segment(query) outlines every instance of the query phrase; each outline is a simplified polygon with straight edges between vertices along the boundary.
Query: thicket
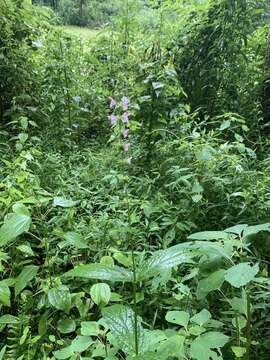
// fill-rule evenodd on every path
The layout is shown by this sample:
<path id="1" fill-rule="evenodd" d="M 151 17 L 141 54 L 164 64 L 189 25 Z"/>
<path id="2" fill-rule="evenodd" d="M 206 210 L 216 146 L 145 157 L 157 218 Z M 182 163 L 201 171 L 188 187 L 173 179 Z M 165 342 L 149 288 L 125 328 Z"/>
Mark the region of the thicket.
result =
<path id="1" fill-rule="evenodd" d="M 140 2 L 124 0 L 118 17 L 89 42 L 56 30 L 52 24 L 53 13 L 21 0 L 0 0 L 0 155 L 0 360 L 82 359 L 109 360 L 218 360 L 245 359 L 268 360 L 270 349 L 269 212 L 270 208 L 268 119 L 269 115 L 269 51 L 268 34 L 269 8 L 268 1 L 237 0 L 199 1 L 150 1 L 147 8 Z"/>

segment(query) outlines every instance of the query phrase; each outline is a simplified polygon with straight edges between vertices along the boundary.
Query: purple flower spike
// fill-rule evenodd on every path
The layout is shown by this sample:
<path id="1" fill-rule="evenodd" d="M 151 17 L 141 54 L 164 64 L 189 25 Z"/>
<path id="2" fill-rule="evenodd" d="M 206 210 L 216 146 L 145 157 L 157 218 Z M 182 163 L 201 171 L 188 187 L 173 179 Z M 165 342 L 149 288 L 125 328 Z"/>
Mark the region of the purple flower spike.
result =
<path id="1" fill-rule="evenodd" d="M 109 117 L 110 121 L 111 121 L 111 125 L 115 125 L 117 122 L 117 116 L 116 116 L 113 114 L 112 113 Z"/>
<path id="2" fill-rule="evenodd" d="M 122 116 L 123 123 L 129 123 L 129 113 L 127 112 L 125 112 Z"/>
<path id="3" fill-rule="evenodd" d="M 110 107 L 111 109 L 116 107 L 117 104 L 115 100 L 111 97 L 109 97 L 110 101 Z"/>
<path id="4" fill-rule="evenodd" d="M 129 148 L 129 143 L 126 143 L 122 146 L 124 147 L 124 151 L 127 152 L 128 152 Z"/>
<path id="5" fill-rule="evenodd" d="M 126 138 L 128 137 L 129 129 L 125 129 L 123 132 L 123 137 Z"/>
<path id="6" fill-rule="evenodd" d="M 122 104 L 124 110 L 127 111 L 129 106 L 129 99 L 128 98 L 124 96 L 121 100 Z"/>
<path id="7" fill-rule="evenodd" d="M 127 159 L 127 162 L 130 166 L 132 159 L 132 157 L 130 157 Z"/>

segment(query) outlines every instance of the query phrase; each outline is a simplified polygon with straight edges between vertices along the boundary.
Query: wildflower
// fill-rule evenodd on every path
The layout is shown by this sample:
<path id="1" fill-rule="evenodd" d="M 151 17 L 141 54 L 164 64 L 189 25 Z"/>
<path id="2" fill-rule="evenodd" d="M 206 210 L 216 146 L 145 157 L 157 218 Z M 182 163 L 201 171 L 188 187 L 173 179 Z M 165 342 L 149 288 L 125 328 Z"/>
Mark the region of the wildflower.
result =
<path id="1" fill-rule="evenodd" d="M 129 129 L 124 129 L 123 133 L 123 137 L 126 138 L 128 137 Z"/>
<path id="2" fill-rule="evenodd" d="M 117 104 L 115 100 L 111 97 L 109 97 L 110 101 L 110 107 L 111 109 L 116 107 Z"/>
<path id="3" fill-rule="evenodd" d="M 122 97 L 121 101 L 123 109 L 126 111 L 128 110 L 129 104 L 129 100 L 128 98 L 124 96 L 125 97 Z"/>
<path id="4" fill-rule="evenodd" d="M 130 157 L 127 159 L 127 162 L 130 166 L 132 159 L 132 157 Z"/>
<path id="5" fill-rule="evenodd" d="M 123 113 L 122 118 L 123 123 L 128 123 L 129 121 L 129 114 L 130 113 L 127 112 Z"/>
<path id="6" fill-rule="evenodd" d="M 110 116 L 109 114 L 109 118 L 111 122 L 111 125 L 115 125 L 117 122 L 117 116 L 114 115 L 114 114 L 111 114 Z"/>
<path id="7" fill-rule="evenodd" d="M 129 143 L 125 143 L 123 146 L 125 152 L 128 152 L 129 148 L 130 143 L 129 145 Z"/>
<path id="8" fill-rule="evenodd" d="M 42 42 L 39 40 L 34 40 L 36 41 L 32 41 L 32 44 L 36 46 L 38 48 L 39 48 L 43 47 Z"/>
<path id="9" fill-rule="evenodd" d="M 81 101 L 81 97 L 79 96 L 76 96 L 72 97 L 73 101 L 77 103 L 79 103 Z"/>

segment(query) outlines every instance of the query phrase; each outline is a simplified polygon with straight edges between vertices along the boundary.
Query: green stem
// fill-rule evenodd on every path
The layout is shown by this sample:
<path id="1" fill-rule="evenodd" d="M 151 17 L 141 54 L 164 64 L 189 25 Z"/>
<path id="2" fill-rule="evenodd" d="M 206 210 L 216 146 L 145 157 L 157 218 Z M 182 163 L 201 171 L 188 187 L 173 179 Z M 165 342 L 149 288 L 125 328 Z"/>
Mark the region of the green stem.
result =
<path id="1" fill-rule="evenodd" d="M 247 318 L 246 335 L 246 360 L 249 360 L 250 356 L 250 352 L 251 342 L 252 341 L 251 336 L 251 307 L 250 296 L 248 292 L 247 293 Z"/>
<path id="2" fill-rule="evenodd" d="M 68 112 L 68 117 L 69 127 L 70 129 L 72 124 L 71 117 L 71 100 L 69 84 L 68 80 L 67 71 L 65 63 L 63 68 L 64 72 L 64 76 L 65 82 L 67 102 Z M 60 38 L 60 49 L 63 60 L 64 60 L 64 55 L 62 43 Z"/>
<path id="3" fill-rule="evenodd" d="M 133 295 L 134 309 L 133 307 L 134 313 L 134 325 L 135 349 L 135 353 L 137 357 L 139 353 L 138 334 L 138 322 L 137 303 L 137 284 L 136 269 L 136 265 L 134 253 L 133 248 L 132 251 L 132 257 L 133 275 Z"/>

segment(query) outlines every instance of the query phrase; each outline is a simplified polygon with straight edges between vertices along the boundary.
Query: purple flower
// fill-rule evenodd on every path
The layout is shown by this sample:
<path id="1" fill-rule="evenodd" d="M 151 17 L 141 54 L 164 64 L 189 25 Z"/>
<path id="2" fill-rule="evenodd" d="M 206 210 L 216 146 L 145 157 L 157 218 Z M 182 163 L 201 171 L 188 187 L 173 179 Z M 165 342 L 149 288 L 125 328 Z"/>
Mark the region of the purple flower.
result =
<path id="1" fill-rule="evenodd" d="M 111 125 L 115 125 L 117 122 L 117 116 L 116 116 L 113 114 L 112 114 L 107 117 L 110 119 L 111 123 Z"/>
<path id="2" fill-rule="evenodd" d="M 129 129 L 124 129 L 123 133 L 123 137 L 126 138 L 128 137 Z"/>
<path id="3" fill-rule="evenodd" d="M 125 143 L 123 146 L 125 152 L 128 152 L 129 148 L 130 143 L 129 145 L 129 143 Z"/>
<path id="4" fill-rule="evenodd" d="M 110 101 L 110 107 L 111 109 L 116 107 L 117 104 L 115 100 L 111 97 L 109 97 Z"/>
<path id="5" fill-rule="evenodd" d="M 129 100 L 128 98 L 124 96 L 125 97 L 122 97 L 121 101 L 123 109 L 126 111 L 128 110 L 129 104 Z"/>
<path id="6" fill-rule="evenodd" d="M 129 114 L 130 113 L 126 112 L 124 114 L 123 112 L 122 119 L 123 123 L 129 123 Z"/>
<path id="7" fill-rule="evenodd" d="M 127 159 L 127 162 L 130 166 L 132 159 L 132 157 L 130 157 Z"/>

